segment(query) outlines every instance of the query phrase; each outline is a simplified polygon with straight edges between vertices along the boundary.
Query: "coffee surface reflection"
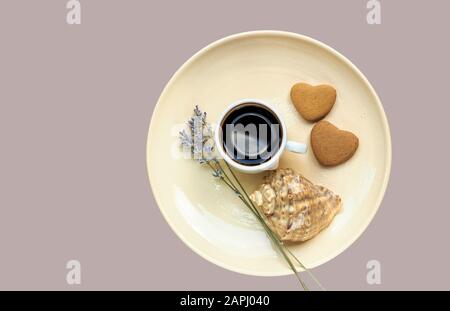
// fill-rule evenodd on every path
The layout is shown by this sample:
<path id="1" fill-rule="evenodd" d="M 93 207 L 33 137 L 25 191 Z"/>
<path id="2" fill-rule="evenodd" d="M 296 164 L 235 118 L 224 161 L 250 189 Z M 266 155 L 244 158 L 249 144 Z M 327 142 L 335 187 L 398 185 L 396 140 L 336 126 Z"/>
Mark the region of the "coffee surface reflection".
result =
<path id="1" fill-rule="evenodd" d="M 245 103 L 236 107 L 226 115 L 221 125 L 223 146 L 228 156 L 236 162 L 243 165 L 250 166 L 258 165 L 268 161 L 275 155 L 280 148 L 283 134 L 280 122 L 275 113 L 266 107 L 256 103 Z"/>

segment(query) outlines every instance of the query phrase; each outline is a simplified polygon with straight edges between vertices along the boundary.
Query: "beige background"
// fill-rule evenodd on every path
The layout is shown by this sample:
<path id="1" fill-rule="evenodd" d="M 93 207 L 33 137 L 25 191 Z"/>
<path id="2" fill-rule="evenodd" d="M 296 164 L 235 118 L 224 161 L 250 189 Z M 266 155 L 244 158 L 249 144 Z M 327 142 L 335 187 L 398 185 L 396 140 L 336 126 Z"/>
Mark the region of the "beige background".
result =
<path id="1" fill-rule="evenodd" d="M 210 264 L 189 250 L 166 225 L 155 203 L 150 190 L 145 167 L 145 145 L 150 116 L 160 93 L 173 72 L 195 52 L 212 41 L 236 32 L 260 29 L 288 30 L 311 36 L 332 46 L 352 60 L 367 76 L 381 97 L 390 123 L 393 142 L 393 165 L 390 184 L 381 208 L 366 232 L 353 246 L 332 261 L 314 271 L 327 289 L 450 289 L 447 281 L 450 277 L 448 244 L 450 211 L 447 198 L 449 110 L 447 97 L 450 47 L 448 38 L 450 2 L 446 1 L 382 0 L 382 26 L 367 26 L 365 0 L 219 1 L 82 0 L 82 25 L 70 26 L 65 23 L 66 0 L 1 0 L 0 8 L 0 289 L 298 289 L 294 277 L 260 278 L 236 274 Z M 70 259 L 79 259 L 82 265 L 82 286 L 68 286 L 65 281 L 65 264 Z M 382 285 L 367 286 L 365 264 L 373 258 L 382 263 Z"/>

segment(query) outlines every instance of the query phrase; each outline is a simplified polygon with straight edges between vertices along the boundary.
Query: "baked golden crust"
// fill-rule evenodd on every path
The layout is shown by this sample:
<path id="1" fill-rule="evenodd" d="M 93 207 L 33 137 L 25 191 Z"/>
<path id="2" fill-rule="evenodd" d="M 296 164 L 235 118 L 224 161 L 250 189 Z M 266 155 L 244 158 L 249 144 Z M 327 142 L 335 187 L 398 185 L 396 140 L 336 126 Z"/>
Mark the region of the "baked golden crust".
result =
<path id="1" fill-rule="evenodd" d="M 321 121 L 315 124 L 311 132 L 311 136 L 310 140 L 312 149 L 315 156 L 319 163 L 325 166 L 335 166 L 345 162 L 351 158 L 359 147 L 359 140 L 356 135 L 348 131 L 341 130 L 329 122 L 327 121 Z"/>
<path id="2" fill-rule="evenodd" d="M 336 101 L 337 94 L 335 89 L 329 85 L 323 85 L 313 86 L 306 83 L 296 83 L 291 89 L 290 95 L 292 103 L 303 118 L 311 122 L 317 121 L 325 117 L 332 109 Z"/>

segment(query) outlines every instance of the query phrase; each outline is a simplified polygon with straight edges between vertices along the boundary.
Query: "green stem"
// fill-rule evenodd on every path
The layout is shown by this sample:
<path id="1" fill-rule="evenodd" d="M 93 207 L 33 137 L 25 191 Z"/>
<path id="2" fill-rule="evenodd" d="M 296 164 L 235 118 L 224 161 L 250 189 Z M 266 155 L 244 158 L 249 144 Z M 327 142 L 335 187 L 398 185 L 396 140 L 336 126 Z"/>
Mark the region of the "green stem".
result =
<path id="1" fill-rule="evenodd" d="M 228 169 L 231 173 L 241 189 L 245 195 L 247 200 L 252 206 L 251 210 L 260 221 L 265 228 L 266 232 L 270 232 L 271 237 L 276 240 L 276 244 L 278 247 L 279 243 L 285 247 L 281 247 L 283 255 L 286 255 L 283 248 L 285 248 L 288 252 L 295 260 L 299 264 L 301 268 L 305 270 L 307 273 L 322 290 L 326 290 L 308 268 L 307 269 L 293 253 L 286 247 L 284 245 L 278 238 L 279 237 L 274 236 L 272 230 L 268 226 L 265 220 L 259 211 L 254 205 L 244 188 L 235 174 L 227 162 L 225 162 Z M 220 165 L 219 163 L 220 170 L 224 171 Z M 294 267 L 294 271 L 297 275 L 297 272 Z M 290 259 L 287 263 L 291 264 Z M 247 204 L 246 204 L 249 208 L 251 207 Z M 243 199 L 244 204 L 245 203 Z"/>
<path id="2" fill-rule="evenodd" d="M 236 192 L 238 191 L 236 187 L 233 185 L 232 184 L 231 180 L 226 176 L 224 177 L 220 177 L 222 181 L 226 183 L 234 192 Z M 210 162 L 211 161 L 206 161 L 206 162 L 210 168 L 214 171 L 216 171 L 216 167 L 215 169 Z M 220 169 L 222 170 L 221 167 Z"/>
<path id="3" fill-rule="evenodd" d="M 311 269 L 306 268 L 298 259 L 290 250 L 288 247 L 285 247 L 288 252 L 295 260 L 300 266 L 300 267 L 304 269 L 305 271 L 313 280 L 320 288 L 320 289 L 324 291 L 326 290 L 323 286 L 313 274 L 310 270 Z"/>
<path id="4" fill-rule="evenodd" d="M 228 168 L 231 173 L 238 184 L 244 193 L 247 200 L 243 197 L 241 192 L 238 190 L 239 197 L 243 202 L 252 212 L 259 220 L 266 232 L 269 237 L 275 245 L 279 250 L 282 255 L 285 259 L 297 278 L 304 290 L 310 290 L 305 283 L 304 283 L 292 262 L 289 258 L 285 251 L 283 246 L 278 239 L 273 233 L 271 229 L 269 228 L 257 209 L 256 208 L 246 192 L 242 185 L 239 181 L 236 176 L 227 163 L 226 164 Z M 221 167 L 220 163 L 217 163 L 224 174 L 226 174 L 222 167 Z"/>
<path id="5" fill-rule="evenodd" d="M 235 174 L 227 162 L 225 162 L 226 165 L 228 169 L 231 173 L 234 179 L 235 179 L 239 186 L 241 188 L 245 195 L 247 200 L 249 201 L 256 211 L 256 208 L 251 200 L 248 195 L 244 188 Z"/>
<path id="6" fill-rule="evenodd" d="M 240 198 L 244 203 L 253 213 L 259 220 L 263 226 L 268 236 L 279 250 L 287 262 L 297 278 L 300 283 L 304 289 L 308 291 L 309 289 L 305 283 L 303 281 L 299 275 L 299 274 L 292 263 L 292 262 L 288 257 L 281 242 L 278 239 L 273 233 L 271 229 L 270 229 L 262 218 L 260 218 L 260 215 L 256 212 L 253 209 L 245 200 L 241 194 Z"/>
<path id="7" fill-rule="evenodd" d="M 214 161 L 222 173 L 228 181 L 232 184 L 234 183 L 231 180 L 228 175 L 225 171 L 220 164 L 220 162 L 216 159 L 214 159 Z M 233 185 L 233 186 L 236 190 L 237 191 L 238 191 L 236 187 Z"/>

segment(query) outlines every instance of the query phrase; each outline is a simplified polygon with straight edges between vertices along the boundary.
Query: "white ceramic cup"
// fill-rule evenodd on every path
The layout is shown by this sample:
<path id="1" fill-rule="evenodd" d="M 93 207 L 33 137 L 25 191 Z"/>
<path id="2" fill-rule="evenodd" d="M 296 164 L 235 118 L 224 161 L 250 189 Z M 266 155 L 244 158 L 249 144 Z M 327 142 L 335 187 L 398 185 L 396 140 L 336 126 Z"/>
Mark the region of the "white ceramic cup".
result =
<path id="1" fill-rule="evenodd" d="M 277 168 L 281 154 L 286 150 L 297 153 L 306 153 L 307 149 L 307 145 L 303 143 L 295 142 L 287 140 L 287 132 L 285 123 L 281 115 L 269 104 L 259 99 L 242 99 L 235 102 L 225 109 L 217 121 L 214 138 L 217 149 L 221 157 L 231 166 L 241 172 L 253 174 L 262 172 L 268 170 L 273 170 Z M 271 112 L 276 116 L 280 123 L 282 136 L 280 146 L 274 155 L 272 155 L 269 160 L 257 165 L 245 165 L 237 162 L 230 157 L 224 148 L 222 132 L 222 124 L 227 116 L 236 109 L 245 104 L 249 104 L 253 103 L 263 107 Z"/>

